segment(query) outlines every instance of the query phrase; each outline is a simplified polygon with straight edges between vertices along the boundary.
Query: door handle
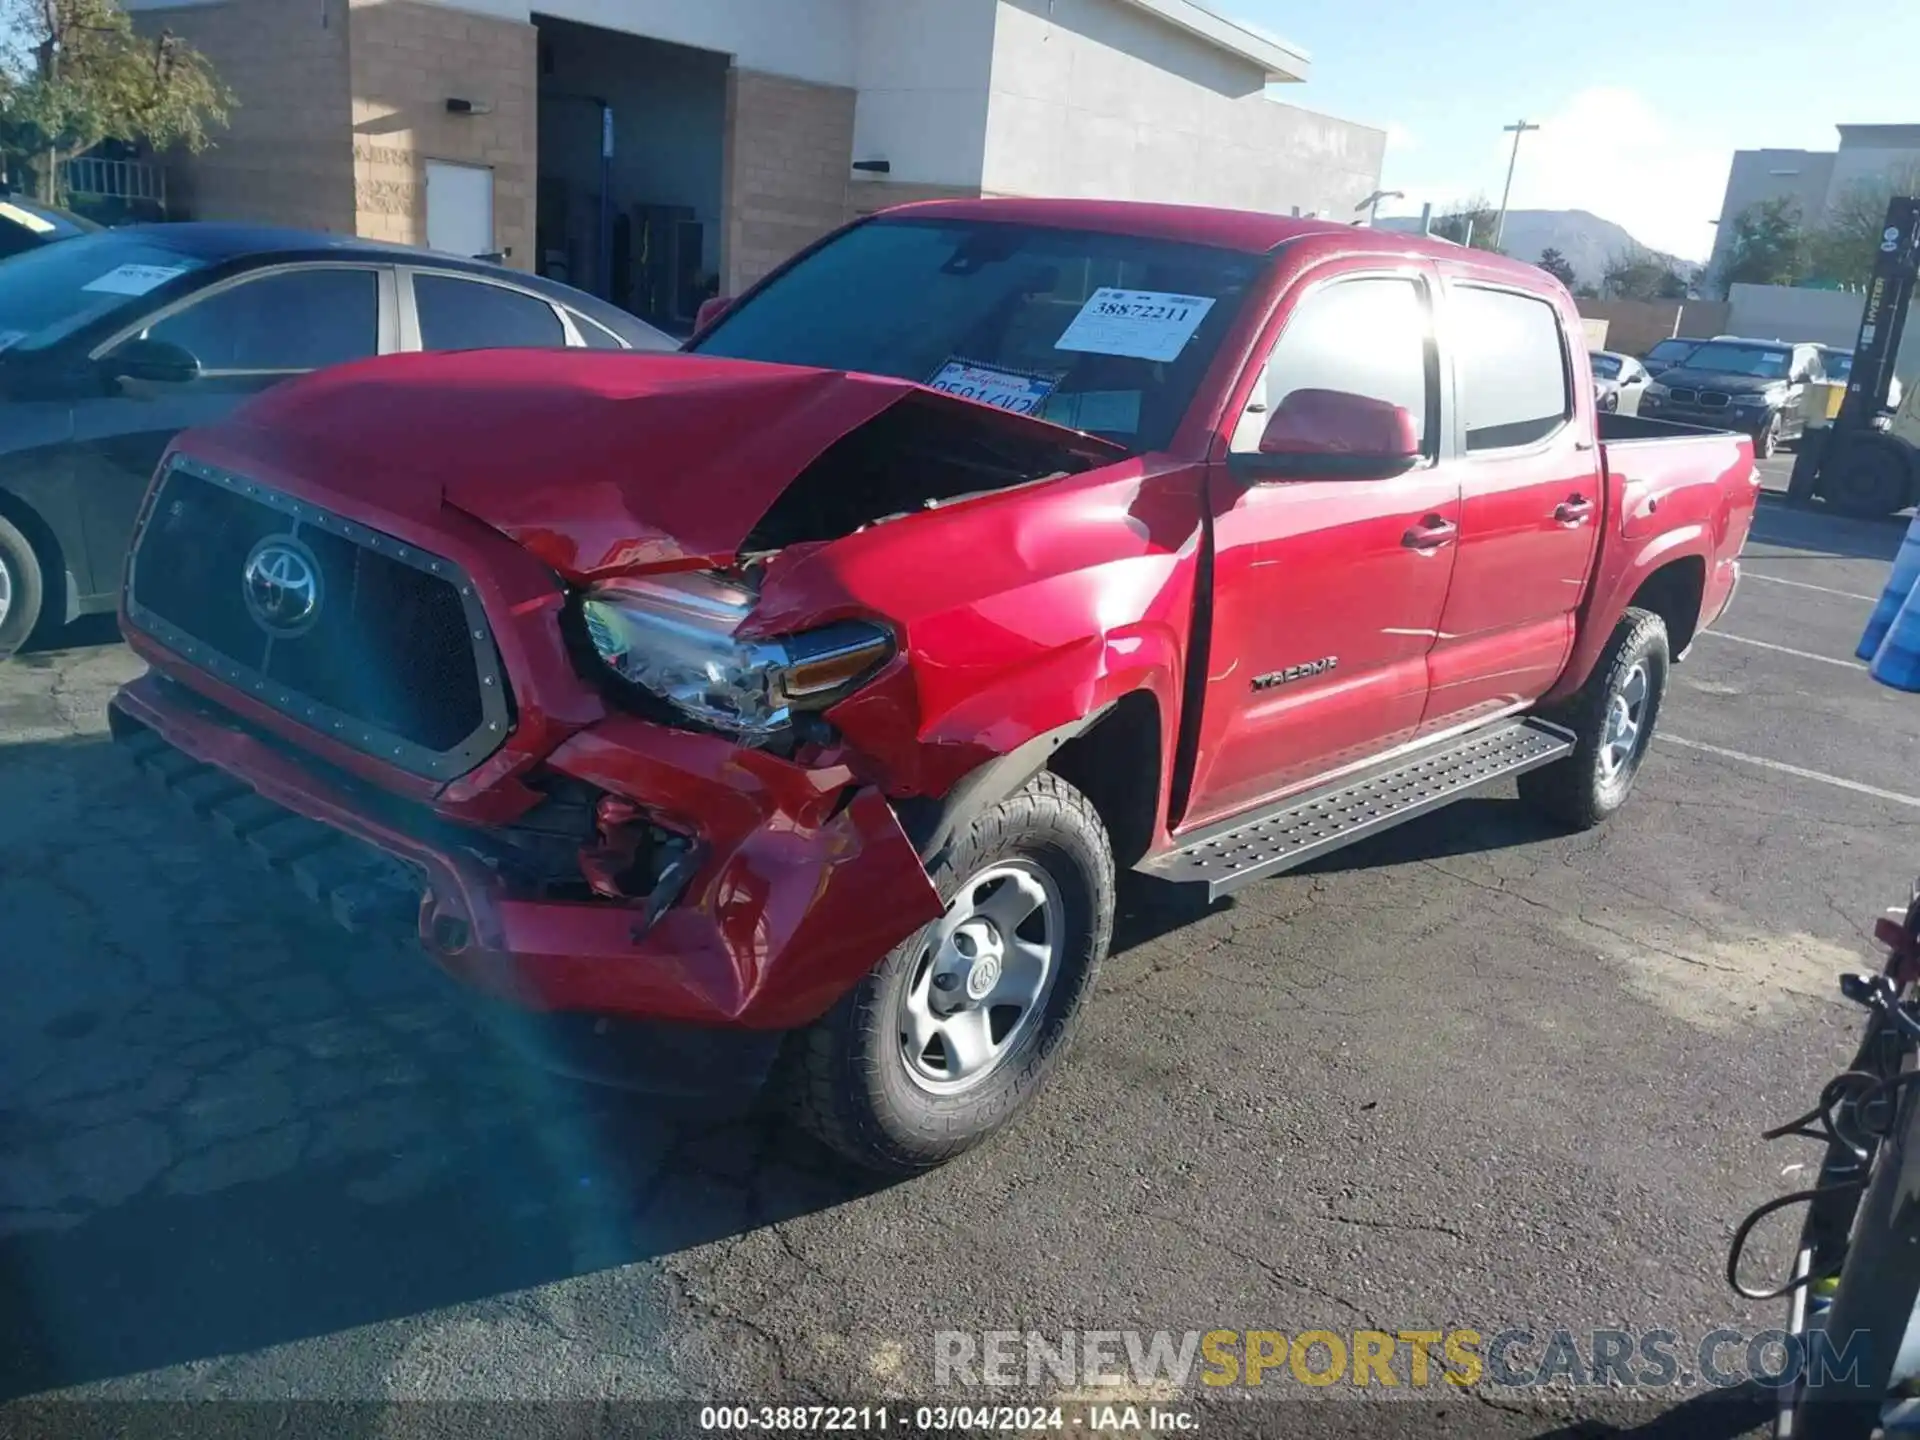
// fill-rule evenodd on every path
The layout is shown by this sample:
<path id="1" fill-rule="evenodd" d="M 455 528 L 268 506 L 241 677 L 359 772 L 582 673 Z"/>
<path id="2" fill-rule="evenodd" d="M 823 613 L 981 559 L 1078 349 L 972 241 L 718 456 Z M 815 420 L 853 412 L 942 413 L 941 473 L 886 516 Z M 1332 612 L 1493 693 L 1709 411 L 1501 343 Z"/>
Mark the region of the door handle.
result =
<path id="1" fill-rule="evenodd" d="M 1430 515 L 1404 533 L 1402 543 L 1405 547 L 1421 551 L 1432 551 L 1449 543 L 1457 537 L 1458 526 L 1437 515 Z"/>
<path id="2" fill-rule="evenodd" d="M 1591 516 L 1593 509 L 1592 503 L 1583 497 L 1576 495 L 1558 505 L 1554 512 L 1554 517 L 1557 522 L 1567 525 L 1577 525 L 1583 523 Z"/>

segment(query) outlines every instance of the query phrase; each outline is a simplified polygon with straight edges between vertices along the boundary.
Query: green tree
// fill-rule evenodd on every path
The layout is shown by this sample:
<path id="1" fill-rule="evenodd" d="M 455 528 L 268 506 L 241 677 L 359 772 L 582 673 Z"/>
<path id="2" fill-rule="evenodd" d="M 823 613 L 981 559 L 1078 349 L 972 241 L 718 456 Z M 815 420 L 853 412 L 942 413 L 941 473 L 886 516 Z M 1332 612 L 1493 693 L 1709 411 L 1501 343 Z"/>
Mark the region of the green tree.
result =
<path id="1" fill-rule="evenodd" d="M 42 199 L 59 201 L 63 163 L 108 139 L 199 151 L 211 144 L 210 129 L 224 124 L 234 100 L 203 55 L 169 31 L 142 36 L 116 0 L 0 0 L 0 155 L 11 153 L 32 164 Z"/>
<path id="2" fill-rule="evenodd" d="M 1631 246 L 1614 254 L 1608 261 L 1602 277 L 1602 292 L 1610 298 L 1640 300 L 1685 299 L 1688 293 L 1688 281 L 1668 259 L 1636 246 Z"/>
<path id="3" fill-rule="evenodd" d="M 1556 247 L 1548 247 L 1543 250 L 1535 263 L 1538 267 L 1552 275 L 1571 291 L 1575 287 L 1576 281 L 1576 274 L 1572 265 Z"/>
<path id="4" fill-rule="evenodd" d="M 1723 286 L 1739 283 L 1770 285 L 1791 285 L 1803 278 L 1807 270 L 1808 240 L 1799 203 L 1790 197 L 1778 197 L 1753 203 L 1734 215 L 1719 278 Z"/>
<path id="5" fill-rule="evenodd" d="M 1896 195 L 1920 195 L 1920 164 L 1904 164 L 1885 176 L 1857 180 L 1845 188 L 1829 206 L 1820 223 L 1807 238 L 1806 254 L 1808 274 L 1813 278 L 1837 284 L 1864 286 L 1869 280 L 1878 256 L 1889 201 Z"/>
<path id="6" fill-rule="evenodd" d="M 1481 250 L 1498 251 L 1495 239 L 1498 222 L 1498 211 L 1483 197 L 1475 197 L 1452 207 L 1433 218 L 1430 229 L 1434 235 Z"/>

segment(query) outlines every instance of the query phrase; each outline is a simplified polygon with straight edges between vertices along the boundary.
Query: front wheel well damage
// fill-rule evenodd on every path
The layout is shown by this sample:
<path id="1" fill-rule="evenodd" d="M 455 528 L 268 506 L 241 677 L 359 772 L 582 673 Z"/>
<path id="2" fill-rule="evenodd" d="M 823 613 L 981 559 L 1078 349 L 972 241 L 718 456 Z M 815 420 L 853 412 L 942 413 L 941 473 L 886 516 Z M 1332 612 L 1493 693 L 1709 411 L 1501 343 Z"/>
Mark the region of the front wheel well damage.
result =
<path id="1" fill-rule="evenodd" d="M 911 797 L 892 801 L 899 822 L 926 866 L 931 868 L 954 840 L 978 815 L 1024 787 L 1042 772 L 1053 772 L 1087 797 L 1108 830 L 1117 866 L 1130 866 L 1148 850 L 1156 823 L 1161 783 L 1161 723 L 1158 701 L 1151 692 L 1137 690 L 1065 726 L 1041 734 L 969 771 L 943 798 Z"/>
<path id="2" fill-rule="evenodd" d="M 1129 868 L 1146 854 L 1153 837 L 1161 788 L 1162 727 L 1157 698 L 1150 691 L 1135 691 L 1121 698 L 1095 725 L 1072 739 L 1053 754 L 1046 767 L 1088 798 L 1108 831 L 1117 868 Z"/>
<path id="3" fill-rule="evenodd" d="M 1705 586 L 1706 571 L 1704 560 L 1697 556 L 1686 556 L 1666 563 L 1644 580 L 1628 603 L 1629 608 L 1647 610 L 1659 616 L 1666 625 L 1671 653 L 1678 657 L 1690 645 L 1698 627 Z"/>

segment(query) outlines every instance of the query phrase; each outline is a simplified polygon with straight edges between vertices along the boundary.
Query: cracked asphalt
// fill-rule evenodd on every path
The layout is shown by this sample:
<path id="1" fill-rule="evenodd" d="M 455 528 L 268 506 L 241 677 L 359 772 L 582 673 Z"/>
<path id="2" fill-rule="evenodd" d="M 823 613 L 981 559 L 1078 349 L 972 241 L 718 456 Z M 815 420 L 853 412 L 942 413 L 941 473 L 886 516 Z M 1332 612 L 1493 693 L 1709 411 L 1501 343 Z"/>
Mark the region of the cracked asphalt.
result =
<path id="1" fill-rule="evenodd" d="M 876 1187 L 756 1111 L 721 1115 L 584 1089 L 531 1070 L 476 1025 L 434 969 L 405 946 L 355 941 L 156 793 L 104 741 L 103 703 L 137 664 L 104 623 L 0 668 L 0 1379 L 0 1398 L 928 1400 L 937 1331 L 1670 1328 L 1690 1344 L 1720 1324 L 1763 1330 L 1781 1313 L 1735 1299 L 1720 1277 L 1730 1227 L 1755 1203 L 1794 1187 L 1811 1148 L 1760 1142 L 1760 1129 L 1802 1111 L 1850 1053 L 1858 1019 L 1834 995 L 1835 974 L 1871 962 L 1865 930 L 1920 869 L 1919 699 L 1882 689 L 1846 662 L 1902 530 L 1763 506 L 1736 606 L 1674 676 L 1659 743 L 1629 809 L 1591 835 L 1554 834 L 1500 789 L 1211 909 L 1133 886 L 1101 987 L 1058 1080 L 1011 1136 L 931 1177 Z M 1478 1393 L 1456 1431 L 1426 1406 L 1417 1434 L 1612 1434 L 1566 1427 L 1605 1408 L 1588 1392 L 1543 1407 Z M 1700 1411 L 1697 1390 L 1649 1396 L 1617 1423 L 1727 1436 L 1750 1432 L 1753 1406 Z M 1258 1410 L 1262 1433 L 1305 1434 L 1340 1406 L 1304 1403 Z M 1716 752 L 1779 762 L 1888 793 L 1851 789 Z M 1780 1264 L 1784 1230 L 1754 1256 Z"/>

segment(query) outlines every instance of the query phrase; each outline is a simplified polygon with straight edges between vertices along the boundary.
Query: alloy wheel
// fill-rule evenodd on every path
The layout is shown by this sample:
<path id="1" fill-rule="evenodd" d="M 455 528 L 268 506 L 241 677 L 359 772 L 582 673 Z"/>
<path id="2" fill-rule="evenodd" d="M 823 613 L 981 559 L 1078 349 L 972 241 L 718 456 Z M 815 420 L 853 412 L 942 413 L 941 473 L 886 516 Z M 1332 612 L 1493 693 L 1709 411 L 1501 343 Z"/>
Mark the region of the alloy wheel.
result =
<path id="1" fill-rule="evenodd" d="M 1038 1021 L 1061 966 L 1066 936 L 1066 918 L 1059 888 L 1043 868 L 1026 860 L 1009 859 L 985 867 L 960 886 L 942 919 L 932 928 L 903 993 L 898 1014 L 901 1057 L 910 1078 L 922 1089 L 941 1095 L 956 1095 L 973 1089 L 1018 1050 Z"/>

